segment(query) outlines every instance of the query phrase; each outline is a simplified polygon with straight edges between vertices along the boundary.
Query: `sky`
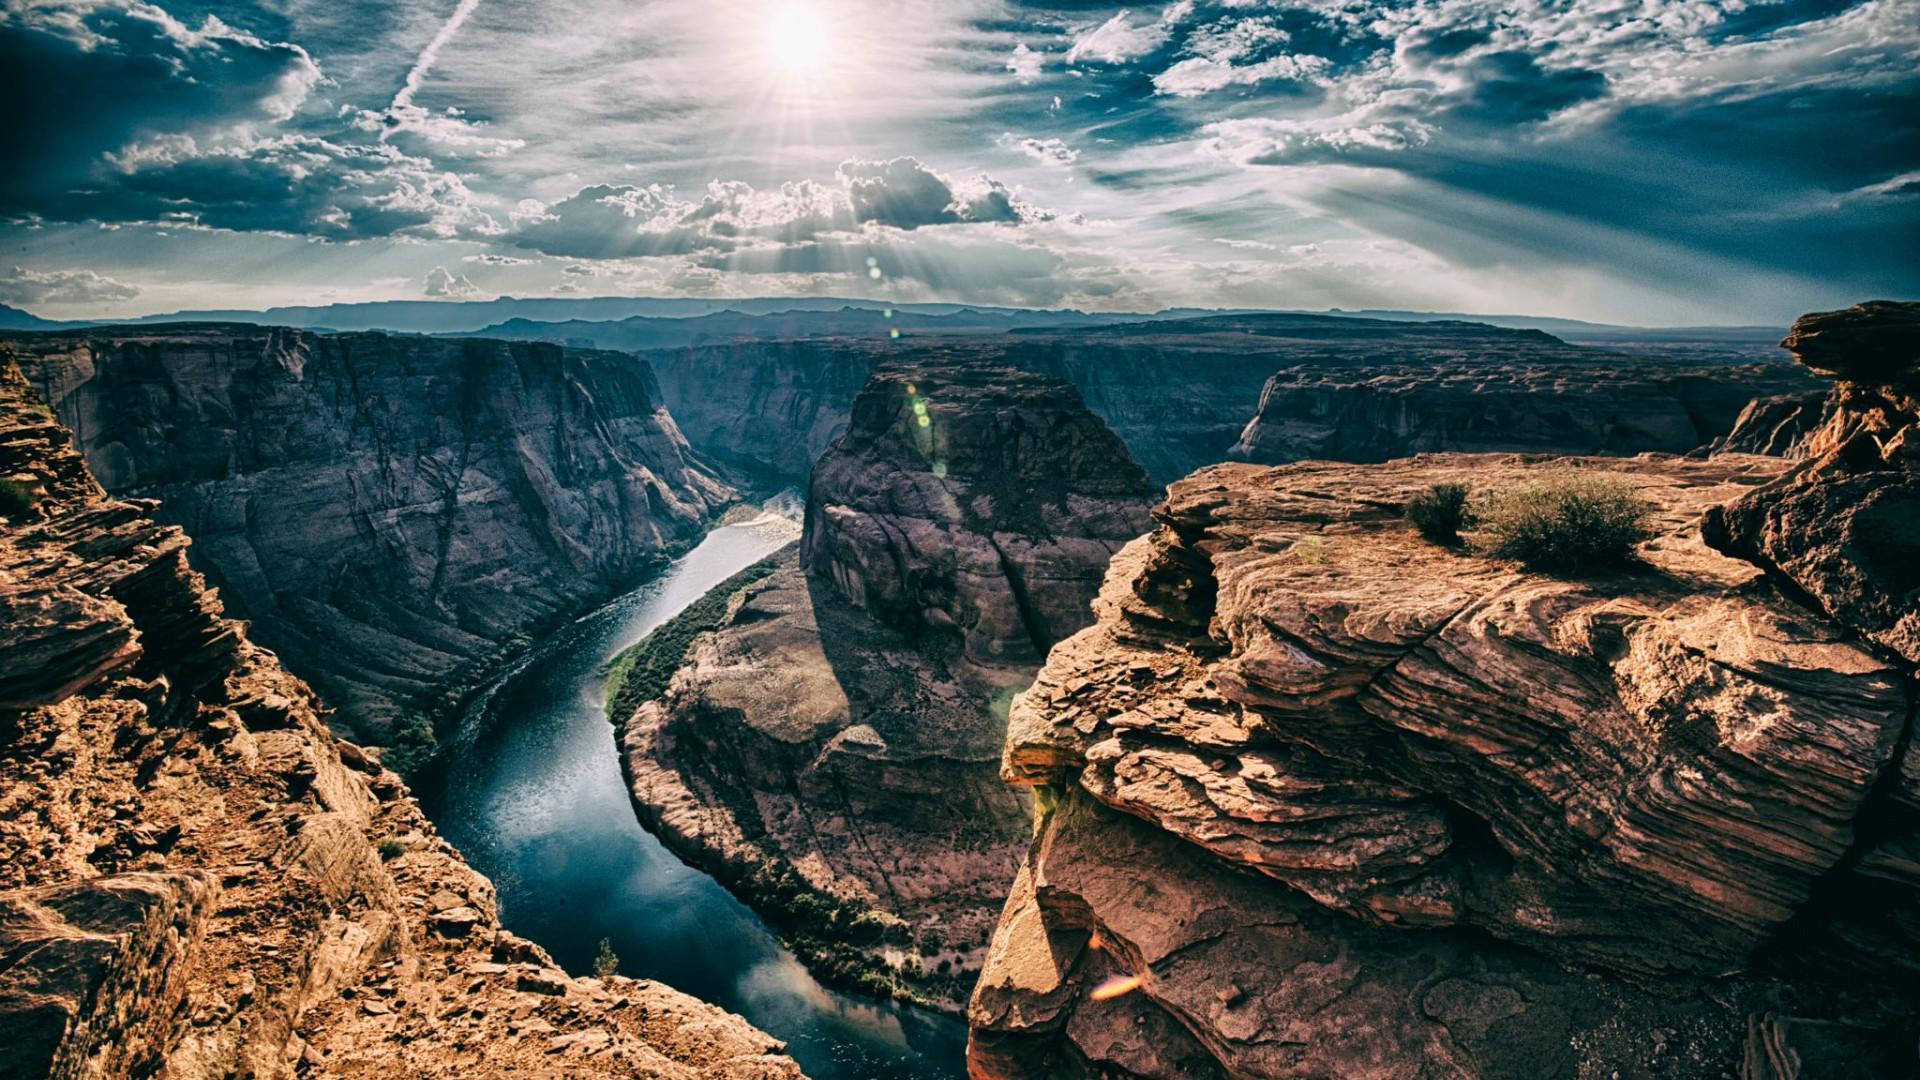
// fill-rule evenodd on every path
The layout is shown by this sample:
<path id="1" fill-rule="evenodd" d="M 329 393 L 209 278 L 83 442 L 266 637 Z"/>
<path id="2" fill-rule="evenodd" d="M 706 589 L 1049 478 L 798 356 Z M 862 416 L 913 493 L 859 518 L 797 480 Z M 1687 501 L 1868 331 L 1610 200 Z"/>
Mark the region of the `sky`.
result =
<path id="1" fill-rule="evenodd" d="M 848 296 L 1117 311 L 1170 307 L 1387 308 L 1552 315 L 1634 324 L 1781 323 L 1802 312 L 1920 291 L 1920 0 L 1331 0 L 1114 3 L 1005 0 L 340 0 L 0 0 L 0 302 L 61 319 L 360 300 L 529 296 Z"/>

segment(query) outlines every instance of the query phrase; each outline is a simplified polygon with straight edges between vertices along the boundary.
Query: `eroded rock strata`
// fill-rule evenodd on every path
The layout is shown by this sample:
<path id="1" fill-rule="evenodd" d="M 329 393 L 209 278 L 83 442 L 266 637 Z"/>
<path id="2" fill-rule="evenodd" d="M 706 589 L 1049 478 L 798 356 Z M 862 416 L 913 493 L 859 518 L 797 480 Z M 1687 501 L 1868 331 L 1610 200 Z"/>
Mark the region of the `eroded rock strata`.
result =
<path id="1" fill-rule="evenodd" d="M 1707 548 L 1697 525 L 1704 510 L 1764 491 L 1788 465 L 1763 457 L 1583 459 L 1432 455 L 1381 465 L 1214 466 L 1174 485 L 1152 531 L 1115 556 L 1089 628 L 1060 644 L 1012 709 L 1004 772 L 1051 807 L 1021 869 L 970 1008 L 974 1076 L 1482 1077 L 1900 1075 L 1913 1066 L 1916 860 L 1911 670 L 1803 606 L 1753 565 Z M 1570 465 L 1625 475 L 1657 509 L 1640 566 L 1599 577 L 1563 580 L 1420 540 L 1398 517 L 1407 497 L 1437 481 L 1495 488 Z M 1092 991 L 1115 974 L 1139 981 L 1112 998 Z"/>
<path id="2" fill-rule="evenodd" d="M 158 517 L 194 536 L 193 559 L 260 639 L 326 696 L 343 728 L 378 742 L 407 711 L 433 712 L 530 634 L 626 587 L 696 537 L 732 492 L 690 454 L 645 364 L 627 356 L 538 343 L 433 339 L 376 333 L 332 334 L 231 324 L 30 334 L 2 343 L 72 431 L 99 479 L 113 494 L 159 498 Z"/>
<path id="3" fill-rule="evenodd" d="M 1125 448 L 1064 383 L 1001 367 L 926 365 L 879 369 L 858 397 L 851 424 L 815 468 L 802 548 L 779 556 L 768 574 L 738 589 L 712 631 L 695 639 L 665 694 L 618 718 L 634 800 L 650 827 L 796 933 L 798 951 L 827 976 L 957 1010 L 971 983 L 1030 825 L 1026 801 L 996 778 L 1008 702 L 1049 646 L 1086 623 L 1103 568 L 1113 552 L 1147 526 L 1152 486 Z"/>
<path id="4" fill-rule="evenodd" d="M 765 481 L 795 483 L 842 430 L 868 371 L 886 363 L 966 362 L 1010 366 L 1070 382 L 1160 485 L 1227 457 L 1259 405 L 1262 389 L 1279 368 L 1331 369 L 1346 383 L 1362 383 L 1371 369 L 1395 373 L 1420 385 L 1440 418 L 1394 418 L 1373 407 L 1344 418 L 1349 426 L 1385 425 L 1382 431 L 1358 434 L 1363 443 L 1403 447 L 1367 452 L 1395 457 L 1417 450 L 1472 449 L 1473 425 L 1453 436 L 1449 427 L 1471 408 L 1472 377 L 1495 383 L 1532 370 L 1525 386 L 1550 398 L 1538 412 L 1571 412 L 1607 400 L 1583 395 L 1594 380 L 1631 387 L 1657 417 L 1636 428 L 1627 408 L 1612 410 L 1615 431 L 1590 438 L 1596 424 L 1581 418 L 1567 428 L 1578 444 L 1547 439 L 1521 448 L 1685 451 L 1723 434 L 1750 397 L 1808 386 L 1788 365 L 1711 364 L 1692 354 L 1682 361 L 1575 346 L 1541 332 L 1449 321 L 1415 323 L 1347 317 L 1269 314 L 1221 316 L 1075 329 L 1042 329 L 964 336 L 849 337 L 826 340 L 727 343 L 649 352 L 670 406 L 696 448 Z M 1444 381 L 1422 382 L 1409 372 L 1455 371 Z"/>
<path id="5" fill-rule="evenodd" d="M 1784 364 L 1690 367 L 1596 352 L 1585 354 L 1562 347 L 1567 356 L 1542 349 L 1543 355 L 1357 365 L 1342 360 L 1283 368 L 1265 383 L 1256 412 L 1233 449 L 1233 458 L 1270 465 L 1312 459 L 1375 463 L 1422 452 L 1545 452 L 1582 454 L 1685 453 L 1706 445 L 1745 424 L 1744 443 L 1758 438 L 1765 419 L 1745 414 L 1756 397 L 1771 399 L 1811 384 L 1804 374 Z M 1783 420 L 1774 420 L 1766 433 L 1776 437 Z"/>
<path id="6" fill-rule="evenodd" d="M 219 598 L 189 566 L 187 536 L 154 520 L 152 501 L 113 499 L 93 481 L 65 432 L 10 360 L 0 359 L 0 469 L 9 497 L 0 507 L 0 1032 L 0 1075 L 11 1077 L 432 1077 L 610 1075 L 764 1078 L 800 1076 L 778 1043 L 738 1018 L 652 982 L 571 978 L 534 945 L 499 928 L 492 887 L 435 834 L 398 778 L 357 747 L 334 739 L 315 694 L 223 614 Z"/>

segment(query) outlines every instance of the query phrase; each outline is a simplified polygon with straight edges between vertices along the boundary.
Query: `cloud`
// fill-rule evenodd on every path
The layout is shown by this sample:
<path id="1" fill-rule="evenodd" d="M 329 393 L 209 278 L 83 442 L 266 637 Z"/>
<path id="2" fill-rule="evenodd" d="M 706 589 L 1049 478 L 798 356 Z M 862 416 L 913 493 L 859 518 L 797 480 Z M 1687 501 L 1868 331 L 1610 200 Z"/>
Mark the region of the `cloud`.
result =
<path id="1" fill-rule="evenodd" d="M 452 273 L 445 266 L 435 266 L 425 276 L 422 286 L 423 293 L 430 297 L 463 297 L 475 295 L 480 291 L 466 276 Z"/>
<path id="2" fill-rule="evenodd" d="M 1024 43 L 1018 43 L 1005 63 L 1005 67 L 1020 83 L 1032 83 L 1040 77 L 1046 55 L 1031 49 Z"/>
<path id="3" fill-rule="evenodd" d="M 460 177 L 390 146 L 340 143 L 312 136 L 283 135 L 266 138 L 243 138 L 205 147 L 188 136 L 165 137 L 109 156 L 96 187 L 43 200 L 34 209 L 48 221 L 161 222 L 240 231 L 266 231 L 346 240 L 392 236 L 485 238 L 501 231 Z"/>
<path id="4" fill-rule="evenodd" d="M 35 271 L 16 265 L 0 275 L 0 302 L 13 305 L 66 304 L 97 303 L 132 299 L 140 294 L 139 288 L 99 274 L 91 269 L 73 270 Z"/>
<path id="5" fill-rule="evenodd" d="M 462 261 L 486 265 L 507 267 L 533 265 L 538 263 L 539 259 L 530 259 L 490 252 L 465 255 Z"/>
<path id="6" fill-rule="evenodd" d="M 104 166 L 105 156 L 158 136 L 203 138 L 290 118 L 322 79 L 321 69 L 305 49 L 293 43 L 268 41 L 209 15 L 194 27 L 140 0 L 59 0 L 0 8 L 0 85 L 5 87 L 7 122 L 0 125 L 0 214 L 34 212 L 40 203 L 91 183 Z"/>
<path id="7" fill-rule="evenodd" d="M 906 231 L 944 225 L 1030 222 L 1050 219 L 1051 215 L 1018 199 L 1007 186 L 985 175 L 955 179 L 931 170 L 914 158 L 842 161 L 831 184 L 802 180 L 763 190 L 739 181 L 711 181 L 698 201 L 685 200 L 663 185 L 592 185 L 550 205 L 526 204 L 516 215 L 517 227 L 508 239 L 519 247 L 553 255 L 601 259 L 688 255 L 769 244 L 805 244 L 827 234 L 851 232 L 872 224 Z"/>
<path id="8" fill-rule="evenodd" d="M 1274 80 L 1286 80 L 1302 82 L 1324 79 L 1332 65 L 1326 57 L 1281 55 L 1251 64 L 1239 65 L 1211 57 L 1193 57 L 1180 61 L 1154 77 L 1152 81 L 1157 93 L 1183 97 L 1197 96 L 1235 85 L 1251 85 Z"/>
<path id="9" fill-rule="evenodd" d="M 1080 153 L 1058 138 L 1039 139 L 1028 137 L 1019 137 L 1009 132 L 1000 134 L 995 143 L 1001 147 L 1015 150 L 1043 164 L 1057 166 L 1073 165 Z"/>
<path id="10" fill-rule="evenodd" d="M 1122 9 L 1106 21 L 1079 34 L 1066 54 L 1066 63 L 1072 65 L 1087 59 L 1117 65 L 1149 54 L 1166 45 L 1176 26 L 1192 13 L 1194 5 L 1190 0 L 1181 0 L 1164 8 L 1156 20 L 1134 23 L 1130 10 Z"/>
<path id="11" fill-rule="evenodd" d="M 1427 144 L 1434 136 L 1434 127 L 1419 121 L 1358 123 L 1350 114 L 1318 121 L 1249 119 L 1223 121 L 1206 126 L 1209 137 L 1201 146 L 1202 153 L 1245 165 L 1268 166 L 1342 163 L 1361 165 L 1391 165 L 1396 154 Z"/>

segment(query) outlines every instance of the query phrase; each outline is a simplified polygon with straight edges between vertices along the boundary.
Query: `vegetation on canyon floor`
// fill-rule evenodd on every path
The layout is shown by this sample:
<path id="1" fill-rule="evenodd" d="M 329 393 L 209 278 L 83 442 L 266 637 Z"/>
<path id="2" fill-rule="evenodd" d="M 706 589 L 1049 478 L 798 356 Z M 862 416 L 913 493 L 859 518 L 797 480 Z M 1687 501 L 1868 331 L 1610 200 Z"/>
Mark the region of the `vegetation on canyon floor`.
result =
<path id="1" fill-rule="evenodd" d="M 379 754 L 381 764 L 411 782 L 437 751 L 439 742 L 431 719 L 419 714 L 407 714 L 395 725 L 389 743 Z"/>
<path id="2" fill-rule="evenodd" d="M 784 549 L 728 578 L 610 662 L 605 686 L 607 716 L 616 722 L 646 702 L 663 696 L 675 672 L 681 667 L 695 638 L 718 627 L 734 597 L 743 589 L 769 576 L 777 567 Z"/>

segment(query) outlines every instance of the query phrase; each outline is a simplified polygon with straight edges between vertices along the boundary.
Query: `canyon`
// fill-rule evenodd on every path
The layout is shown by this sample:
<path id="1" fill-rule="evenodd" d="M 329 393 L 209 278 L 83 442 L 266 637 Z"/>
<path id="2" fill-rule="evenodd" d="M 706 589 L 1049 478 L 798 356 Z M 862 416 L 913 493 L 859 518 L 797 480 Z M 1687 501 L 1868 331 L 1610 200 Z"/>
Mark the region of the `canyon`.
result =
<path id="1" fill-rule="evenodd" d="M 975 1076 L 1064 1076 L 1783 1075 L 1897 1067 L 1912 1027 L 1917 761 L 1911 740 L 1915 589 L 1913 305 L 1875 305 L 1803 319 L 1787 342 L 1807 367 L 1576 347 L 1536 330 L 1291 315 L 1231 315 L 1102 326 L 696 344 L 630 355 L 556 343 L 203 325 L 64 330 L 3 339 L 6 657 L 0 668 L 0 796 L 8 799 L 0 1001 L 37 1034 L 18 1053 L 75 1075 L 326 1072 L 449 1075 L 490 1045 L 517 1067 L 717 1076 L 798 1075 L 779 1040 L 645 979 L 581 979 L 503 925 L 494 889 L 440 834 L 375 750 L 424 716 L 449 717 L 531 643 L 663 570 L 751 490 L 804 487 L 802 539 L 713 588 L 615 662 L 606 713 L 630 806 L 670 850 L 744 898 L 825 982 L 970 1017 Z M 1654 506 L 1655 534 L 1626 569 L 1559 578 L 1417 538 L 1400 518 L 1407 499 L 1440 483 L 1493 492 L 1573 470 L 1621 477 Z"/>
<path id="2" fill-rule="evenodd" d="M 1261 314 L 1146 321 L 1102 327 L 1018 329 L 1000 334 L 852 335 L 836 340 L 710 343 L 642 352 L 658 373 L 665 400 L 696 449 L 768 485 L 804 482 L 813 461 L 846 426 L 853 400 L 869 371 L 879 364 L 956 361 L 1008 365 L 1070 382 L 1160 485 L 1225 459 L 1244 441 L 1249 456 L 1286 460 L 1329 455 L 1345 460 L 1375 460 L 1419 450 L 1484 450 L 1489 440 L 1521 438 L 1525 445 L 1497 447 L 1575 452 L 1688 451 L 1726 434 L 1749 399 L 1811 388 L 1813 379 L 1786 363 L 1759 364 L 1735 348 L 1691 347 L 1673 356 L 1653 349 L 1629 354 L 1625 340 L 1600 348 L 1574 346 L 1539 330 L 1501 328 L 1466 322 L 1409 322 L 1327 316 Z M 1332 433 L 1349 424 L 1362 445 L 1344 446 Z"/>
<path id="3" fill-rule="evenodd" d="M 688 450 L 647 367 L 622 354 L 475 339 L 443 340 L 371 332 L 342 335 L 236 325 L 189 325 L 157 328 L 103 328 L 16 338 L 3 346 L 74 436 L 101 483 L 115 495 L 156 499 L 155 517 L 192 535 L 194 564 L 218 586 L 229 609 L 330 703 L 342 732 L 385 743 L 408 714 L 440 715 L 469 686 L 531 637 L 638 582 L 696 539 L 735 492 Z"/>
<path id="4" fill-rule="evenodd" d="M 1912 1069 L 1920 802 L 1915 793 L 1912 537 L 1920 533 L 1912 499 L 1913 305 L 1869 305 L 1803 319 L 1786 342 L 1811 369 L 1840 377 L 1828 423 L 1806 438 L 1801 463 L 1741 454 L 1623 459 L 1433 454 L 1382 464 L 1215 465 L 1173 485 L 1151 532 L 1114 557 L 1090 627 L 1058 646 L 1012 708 L 1003 775 L 1035 790 L 1043 817 L 1010 896 L 970 1009 L 974 1076 L 1894 1076 Z M 1419 538 L 1401 519 L 1401 506 L 1436 483 L 1507 489 L 1571 468 L 1617 476 L 1651 506 L 1651 534 L 1630 566 L 1561 578 Z"/>
<path id="5" fill-rule="evenodd" d="M 1029 828 L 1025 802 L 995 777 L 1008 702 L 1050 646 L 1082 626 L 1108 558 L 1147 525 L 1153 487 L 1117 437 L 1061 382 L 1010 368 L 946 362 L 876 368 L 854 402 L 849 425 L 813 468 L 802 541 L 745 579 L 716 591 L 726 602 L 689 638 L 669 627 L 635 649 L 640 667 L 659 666 L 662 649 L 671 680 L 647 693 L 611 696 L 633 794 L 641 816 L 679 852 L 714 872 L 777 922 L 797 928 L 802 956 L 840 982 L 956 1011 L 962 1006 Z"/>
<path id="6" fill-rule="evenodd" d="M 663 1077 L 800 1077 L 779 1043 L 734 1016 L 661 985 L 618 977 L 574 978 L 536 944 L 500 928 L 491 883 L 472 871 L 422 815 L 399 777 L 329 730 L 322 701 L 222 611 L 221 599 L 188 564 L 189 538 L 155 519 L 153 501 L 115 499 L 95 482 L 69 436 L 12 358 L 0 358 L 0 473 L 8 483 L 0 550 L 0 1025 L 0 1074 L 8 1077 L 451 1076 L 614 1072 Z"/>

